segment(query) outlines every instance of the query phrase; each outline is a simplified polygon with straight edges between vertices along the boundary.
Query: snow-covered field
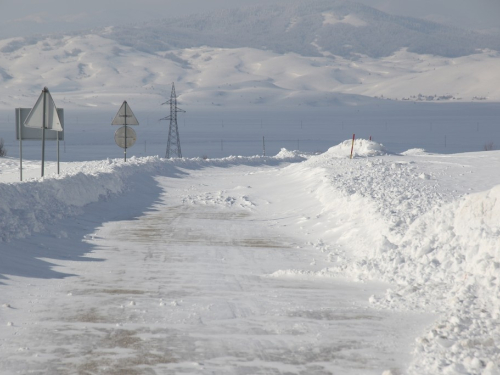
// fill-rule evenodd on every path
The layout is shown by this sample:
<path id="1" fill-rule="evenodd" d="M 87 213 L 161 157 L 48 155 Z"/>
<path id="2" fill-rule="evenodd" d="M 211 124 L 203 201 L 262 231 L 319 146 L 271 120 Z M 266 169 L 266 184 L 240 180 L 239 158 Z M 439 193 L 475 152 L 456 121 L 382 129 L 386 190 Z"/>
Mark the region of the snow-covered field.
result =
<path id="1" fill-rule="evenodd" d="M 27 161 L 28 181 L 14 182 L 16 158 L 0 159 L 1 219 L 1 254 L 0 367 L 7 373 L 291 373 L 316 374 L 339 373 L 366 374 L 499 374 L 500 353 L 500 291 L 498 282 L 500 221 L 500 153 L 496 151 L 454 154 L 431 154 L 416 148 L 397 155 L 378 143 L 359 138 L 354 145 L 355 159 L 349 160 L 350 141 L 342 142 L 319 155 L 282 150 L 277 156 L 171 160 L 149 157 L 80 162 L 66 162 L 60 176 L 51 173 L 44 179 L 36 178 L 36 161 Z"/>

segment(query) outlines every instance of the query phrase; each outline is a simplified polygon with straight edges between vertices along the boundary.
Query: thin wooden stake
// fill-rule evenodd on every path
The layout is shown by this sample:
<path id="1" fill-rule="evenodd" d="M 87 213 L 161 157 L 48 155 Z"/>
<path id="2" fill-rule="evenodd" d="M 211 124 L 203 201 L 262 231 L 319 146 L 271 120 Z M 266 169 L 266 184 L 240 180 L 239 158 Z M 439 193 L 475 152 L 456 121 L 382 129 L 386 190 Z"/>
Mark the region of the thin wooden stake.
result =
<path id="1" fill-rule="evenodd" d="M 351 160 L 353 155 L 353 150 L 355 138 L 355 134 L 353 134 L 352 144 L 350 158 Z"/>

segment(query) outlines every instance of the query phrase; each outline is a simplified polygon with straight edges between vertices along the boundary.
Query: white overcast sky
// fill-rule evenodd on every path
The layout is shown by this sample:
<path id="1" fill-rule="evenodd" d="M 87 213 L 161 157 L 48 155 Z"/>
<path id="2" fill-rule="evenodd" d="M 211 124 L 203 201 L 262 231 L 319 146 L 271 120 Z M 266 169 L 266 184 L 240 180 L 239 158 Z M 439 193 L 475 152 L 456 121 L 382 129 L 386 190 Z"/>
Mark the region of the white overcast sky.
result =
<path id="1" fill-rule="evenodd" d="M 153 19 L 184 15 L 231 7 L 238 7 L 270 2 L 274 0 L 143 0 L 137 1 L 123 0 L 0 0 L 0 39 L 17 36 L 22 36 L 39 33 L 47 33 L 85 29 L 94 27 L 130 23 L 136 23 Z M 447 24 L 477 29 L 496 29 L 500 31 L 500 0 L 357 0 L 362 3 L 393 14 L 429 19 Z"/>

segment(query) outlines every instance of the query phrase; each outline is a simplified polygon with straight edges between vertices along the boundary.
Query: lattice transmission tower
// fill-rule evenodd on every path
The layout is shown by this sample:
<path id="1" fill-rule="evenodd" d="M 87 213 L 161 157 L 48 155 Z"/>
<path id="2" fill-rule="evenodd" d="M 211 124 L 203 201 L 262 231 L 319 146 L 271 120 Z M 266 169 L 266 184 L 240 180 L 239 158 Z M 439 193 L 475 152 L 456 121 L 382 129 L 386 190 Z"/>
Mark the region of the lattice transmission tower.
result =
<path id="1" fill-rule="evenodd" d="M 177 98 L 175 90 L 175 86 L 172 82 L 172 88 L 171 95 L 171 99 L 161 105 L 170 104 L 170 116 L 165 117 L 159 120 L 170 120 L 168 139 L 166 153 L 165 157 L 169 158 L 173 155 L 179 157 L 177 158 L 182 158 L 182 154 L 181 149 L 180 140 L 177 121 L 177 113 L 180 112 L 185 112 L 185 111 L 177 107 Z"/>

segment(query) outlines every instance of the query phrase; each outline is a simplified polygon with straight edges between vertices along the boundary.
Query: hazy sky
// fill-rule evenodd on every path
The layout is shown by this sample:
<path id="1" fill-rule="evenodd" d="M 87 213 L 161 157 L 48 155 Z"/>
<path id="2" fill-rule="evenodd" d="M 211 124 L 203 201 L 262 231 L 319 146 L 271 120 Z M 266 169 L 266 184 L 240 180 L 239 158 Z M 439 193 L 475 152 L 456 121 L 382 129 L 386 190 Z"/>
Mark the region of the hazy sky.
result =
<path id="1" fill-rule="evenodd" d="M 39 33 L 46 33 L 84 29 L 101 26 L 140 22 L 152 19 L 165 18 L 172 16 L 179 16 L 223 8 L 245 6 L 261 3 L 268 3 L 274 0 L 144 0 L 138 1 L 118 0 L 0 0 L 0 39 L 16 36 L 21 36 Z M 449 24 L 479 29 L 497 28 L 500 32 L 500 0 L 359 0 L 357 1 L 389 13 L 424 18 Z"/>

